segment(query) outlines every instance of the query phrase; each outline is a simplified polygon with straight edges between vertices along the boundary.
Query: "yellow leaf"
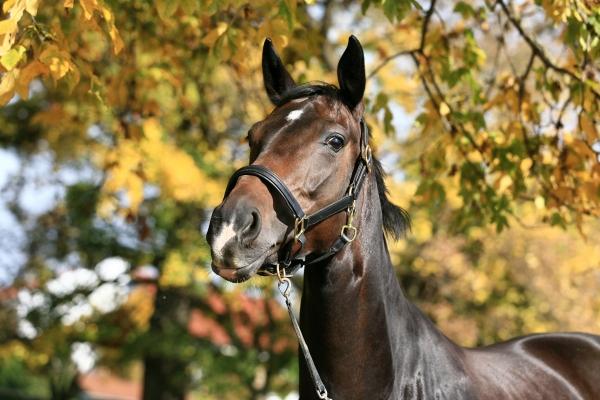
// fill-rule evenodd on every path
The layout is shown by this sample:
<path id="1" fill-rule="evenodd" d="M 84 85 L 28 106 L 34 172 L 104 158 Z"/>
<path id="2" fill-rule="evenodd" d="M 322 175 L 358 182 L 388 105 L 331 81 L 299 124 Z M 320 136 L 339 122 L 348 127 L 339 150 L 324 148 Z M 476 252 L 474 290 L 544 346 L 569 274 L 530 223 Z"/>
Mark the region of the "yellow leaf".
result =
<path id="1" fill-rule="evenodd" d="M 598 134 L 595 126 L 594 123 L 588 115 L 584 113 L 582 113 L 581 118 L 581 125 L 584 132 L 586 136 L 588 143 L 593 143 L 597 140 L 598 136 Z"/>
<path id="2" fill-rule="evenodd" d="M 8 1 L 4 2 L 3 7 L 2 6 L 3 13 L 7 13 L 9 9 L 11 9 L 15 4 L 17 0 L 6 0 Z"/>
<path id="3" fill-rule="evenodd" d="M 470 162 L 477 163 L 481 163 L 483 160 L 482 156 L 480 152 L 476 150 L 473 150 L 467 154 L 467 158 Z"/>
<path id="4" fill-rule="evenodd" d="M 0 105 L 6 104 L 14 95 L 14 91 L 16 80 L 19 74 L 19 70 L 15 69 L 8 72 L 3 75 L 0 81 Z"/>
<path id="5" fill-rule="evenodd" d="M 56 81 L 64 77 L 69 72 L 75 69 L 74 65 L 70 62 L 70 54 L 54 45 L 50 45 L 39 55 L 39 60 L 49 68 L 52 78 Z"/>
<path id="6" fill-rule="evenodd" d="M 511 186 L 513 182 L 512 178 L 508 175 L 504 175 L 500 180 L 499 184 L 498 191 L 500 194 L 504 192 Z"/>
<path id="7" fill-rule="evenodd" d="M 113 45 L 113 49 L 115 54 L 117 54 L 123 49 L 124 45 L 123 41 L 115 25 L 114 21 L 114 17 L 112 13 L 108 8 L 103 6 L 101 7 L 102 13 L 108 25 L 109 33 L 109 37 L 110 35 Z"/>
<path id="8" fill-rule="evenodd" d="M 162 130 L 160 125 L 157 119 L 153 118 L 149 118 L 143 122 L 142 128 L 147 139 L 151 141 L 160 141 L 162 134 Z"/>
<path id="9" fill-rule="evenodd" d="M 25 8 L 28 13 L 33 16 L 36 16 L 39 5 L 40 0 L 26 0 L 26 4 Z"/>
<path id="10" fill-rule="evenodd" d="M 94 11 L 97 7 L 98 5 L 97 0 L 80 0 L 81 5 L 84 11 L 84 15 L 85 19 L 89 20 L 92 16 Z"/>
<path id="11" fill-rule="evenodd" d="M 0 64 L 8 71 L 12 70 L 21 60 L 26 50 L 24 46 L 18 46 L 8 51 L 6 54 L 5 54 L 0 57 Z"/>
<path id="12" fill-rule="evenodd" d="M 16 20 L 11 18 L 11 19 L 4 20 L 0 21 L 0 35 L 3 35 L 13 33 L 17 30 L 17 22 Z"/>
<path id="13" fill-rule="evenodd" d="M 224 22 L 219 22 L 217 26 L 217 27 L 212 30 L 202 39 L 202 43 L 208 47 L 212 47 L 220 37 L 224 34 L 228 27 L 228 24 Z"/>
<path id="14" fill-rule="evenodd" d="M 430 239 L 432 235 L 432 224 L 430 220 L 423 215 L 417 214 L 415 219 L 413 220 L 412 229 L 412 233 L 417 242 L 423 243 Z"/>
<path id="15" fill-rule="evenodd" d="M 439 107 L 439 111 L 442 116 L 445 116 L 449 114 L 450 113 L 450 109 L 448 105 L 444 102 L 442 102 Z"/>
<path id="16" fill-rule="evenodd" d="M 135 214 L 138 212 L 139 206 L 142 202 L 144 198 L 143 189 L 144 184 L 141 178 L 134 173 L 129 174 L 126 186 L 129 203 L 129 207 L 131 211 Z"/>
<path id="17" fill-rule="evenodd" d="M 16 91 L 23 99 L 27 99 L 29 95 L 29 85 L 31 81 L 40 75 L 47 75 L 49 72 L 48 68 L 43 64 L 36 60 L 35 60 L 22 69 L 18 80 L 16 86 Z"/>
<path id="18" fill-rule="evenodd" d="M 531 158 L 526 158 L 522 160 L 520 164 L 520 168 L 523 174 L 526 176 L 529 174 L 529 170 L 530 170 L 533 164 L 533 162 Z"/>
<path id="19" fill-rule="evenodd" d="M 191 283 L 191 279 L 193 270 L 193 266 L 184 260 L 179 252 L 170 252 L 167 256 L 167 258 L 163 266 L 159 282 L 160 286 L 167 286 L 182 287 L 187 286 Z"/>
<path id="20" fill-rule="evenodd" d="M 64 8 L 73 8 L 74 4 L 74 0 L 65 0 L 64 3 Z"/>
<path id="21" fill-rule="evenodd" d="M 541 196 L 537 195 L 534 201 L 535 207 L 541 210 L 545 208 L 545 199 Z"/>

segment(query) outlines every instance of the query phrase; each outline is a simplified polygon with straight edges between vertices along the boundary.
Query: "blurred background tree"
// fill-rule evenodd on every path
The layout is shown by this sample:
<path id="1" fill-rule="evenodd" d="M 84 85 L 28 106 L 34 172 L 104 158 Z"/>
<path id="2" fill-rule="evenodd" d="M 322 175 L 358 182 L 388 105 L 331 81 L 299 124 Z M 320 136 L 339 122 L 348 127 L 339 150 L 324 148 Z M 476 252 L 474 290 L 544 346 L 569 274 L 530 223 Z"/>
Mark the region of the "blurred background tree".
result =
<path id="1" fill-rule="evenodd" d="M 421 2 L 406 0 L 283 0 L 271 1 L 205 0 L 83 0 L 76 1 L 0 0 L 0 253 L 0 398 L 76 398 L 93 372 L 101 368 L 140 384 L 144 399 L 255 399 L 292 394 L 296 385 L 296 343 L 269 279 L 257 279 L 250 285 L 227 285 L 209 272 L 210 258 L 204 235 L 211 209 L 220 202 L 227 176 L 247 162 L 245 131 L 272 109 L 261 88 L 260 49 L 265 37 L 271 37 L 297 81 L 335 81 L 335 65 L 350 32 L 358 36 L 365 47 L 368 77 L 366 116 L 396 200 L 413 216 L 413 231 L 390 247 L 405 291 L 455 340 L 464 345 L 486 344 L 524 333 L 551 330 L 600 331 L 600 247 L 598 243 L 600 207 L 599 65 L 600 9 L 594 1 L 574 0 Z"/>

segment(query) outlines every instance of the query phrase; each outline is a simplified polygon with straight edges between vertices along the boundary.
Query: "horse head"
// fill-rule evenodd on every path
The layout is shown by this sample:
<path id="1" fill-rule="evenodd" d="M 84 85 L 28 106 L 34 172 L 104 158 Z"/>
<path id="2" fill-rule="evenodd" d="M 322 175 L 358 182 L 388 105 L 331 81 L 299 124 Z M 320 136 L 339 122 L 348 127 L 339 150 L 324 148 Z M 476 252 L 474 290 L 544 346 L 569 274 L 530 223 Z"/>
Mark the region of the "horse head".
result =
<path id="1" fill-rule="evenodd" d="M 255 173 L 248 172 L 232 178 L 222 202 L 212 213 L 207 239 L 211 249 L 213 271 L 227 280 L 237 282 L 246 280 L 269 265 L 278 264 L 286 254 L 293 253 L 296 258 L 325 252 L 342 232 L 346 237 L 356 233 L 344 228 L 348 221 L 348 214 L 339 211 L 309 226 L 304 226 L 305 220 L 289 212 L 289 203 L 297 199 L 297 206 L 308 215 L 318 210 L 322 210 L 347 195 L 357 171 L 357 159 L 370 157 L 364 123 L 362 119 L 364 108 L 362 101 L 366 82 L 363 50 L 358 40 L 352 35 L 337 67 L 339 88 L 324 83 L 297 85 L 287 71 L 268 38 L 264 43 L 262 57 L 262 69 L 265 89 L 275 108 L 265 119 L 254 124 L 248 132 L 250 151 L 250 166 L 256 166 Z M 289 189 L 289 196 L 281 195 L 278 185 Z M 264 184 L 271 175 L 278 183 Z M 265 172 L 261 175 L 256 172 L 259 168 Z M 298 243 L 299 233 L 303 243 Z"/>

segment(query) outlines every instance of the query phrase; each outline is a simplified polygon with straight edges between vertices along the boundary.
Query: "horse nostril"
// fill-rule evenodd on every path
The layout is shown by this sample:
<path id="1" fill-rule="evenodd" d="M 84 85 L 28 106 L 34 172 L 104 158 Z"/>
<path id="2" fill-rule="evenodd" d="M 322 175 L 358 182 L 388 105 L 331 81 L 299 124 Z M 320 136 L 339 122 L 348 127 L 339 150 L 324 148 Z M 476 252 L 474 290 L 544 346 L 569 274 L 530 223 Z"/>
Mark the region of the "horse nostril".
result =
<path id="1" fill-rule="evenodd" d="M 261 229 L 261 219 L 260 214 L 257 209 L 254 209 L 248 214 L 246 223 L 241 232 L 241 239 L 246 242 L 246 243 L 255 239 L 258 235 Z"/>

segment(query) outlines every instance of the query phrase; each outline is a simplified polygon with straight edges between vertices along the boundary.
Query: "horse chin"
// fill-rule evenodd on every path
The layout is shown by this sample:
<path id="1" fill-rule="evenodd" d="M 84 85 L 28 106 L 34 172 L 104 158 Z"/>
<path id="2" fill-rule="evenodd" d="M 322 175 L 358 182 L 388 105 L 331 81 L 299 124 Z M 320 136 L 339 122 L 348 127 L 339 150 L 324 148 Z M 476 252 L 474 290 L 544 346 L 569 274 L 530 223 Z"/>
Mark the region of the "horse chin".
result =
<path id="1" fill-rule="evenodd" d="M 213 262 L 211 266 L 213 271 L 218 275 L 228 281 L 235 283 L 240 283 L 249 280 L 252 276 L 256 275 L 263 266 L 270 255 L 268 254 L 263 254 L 245 266 L 240 267 L 218 266 Z"/>

